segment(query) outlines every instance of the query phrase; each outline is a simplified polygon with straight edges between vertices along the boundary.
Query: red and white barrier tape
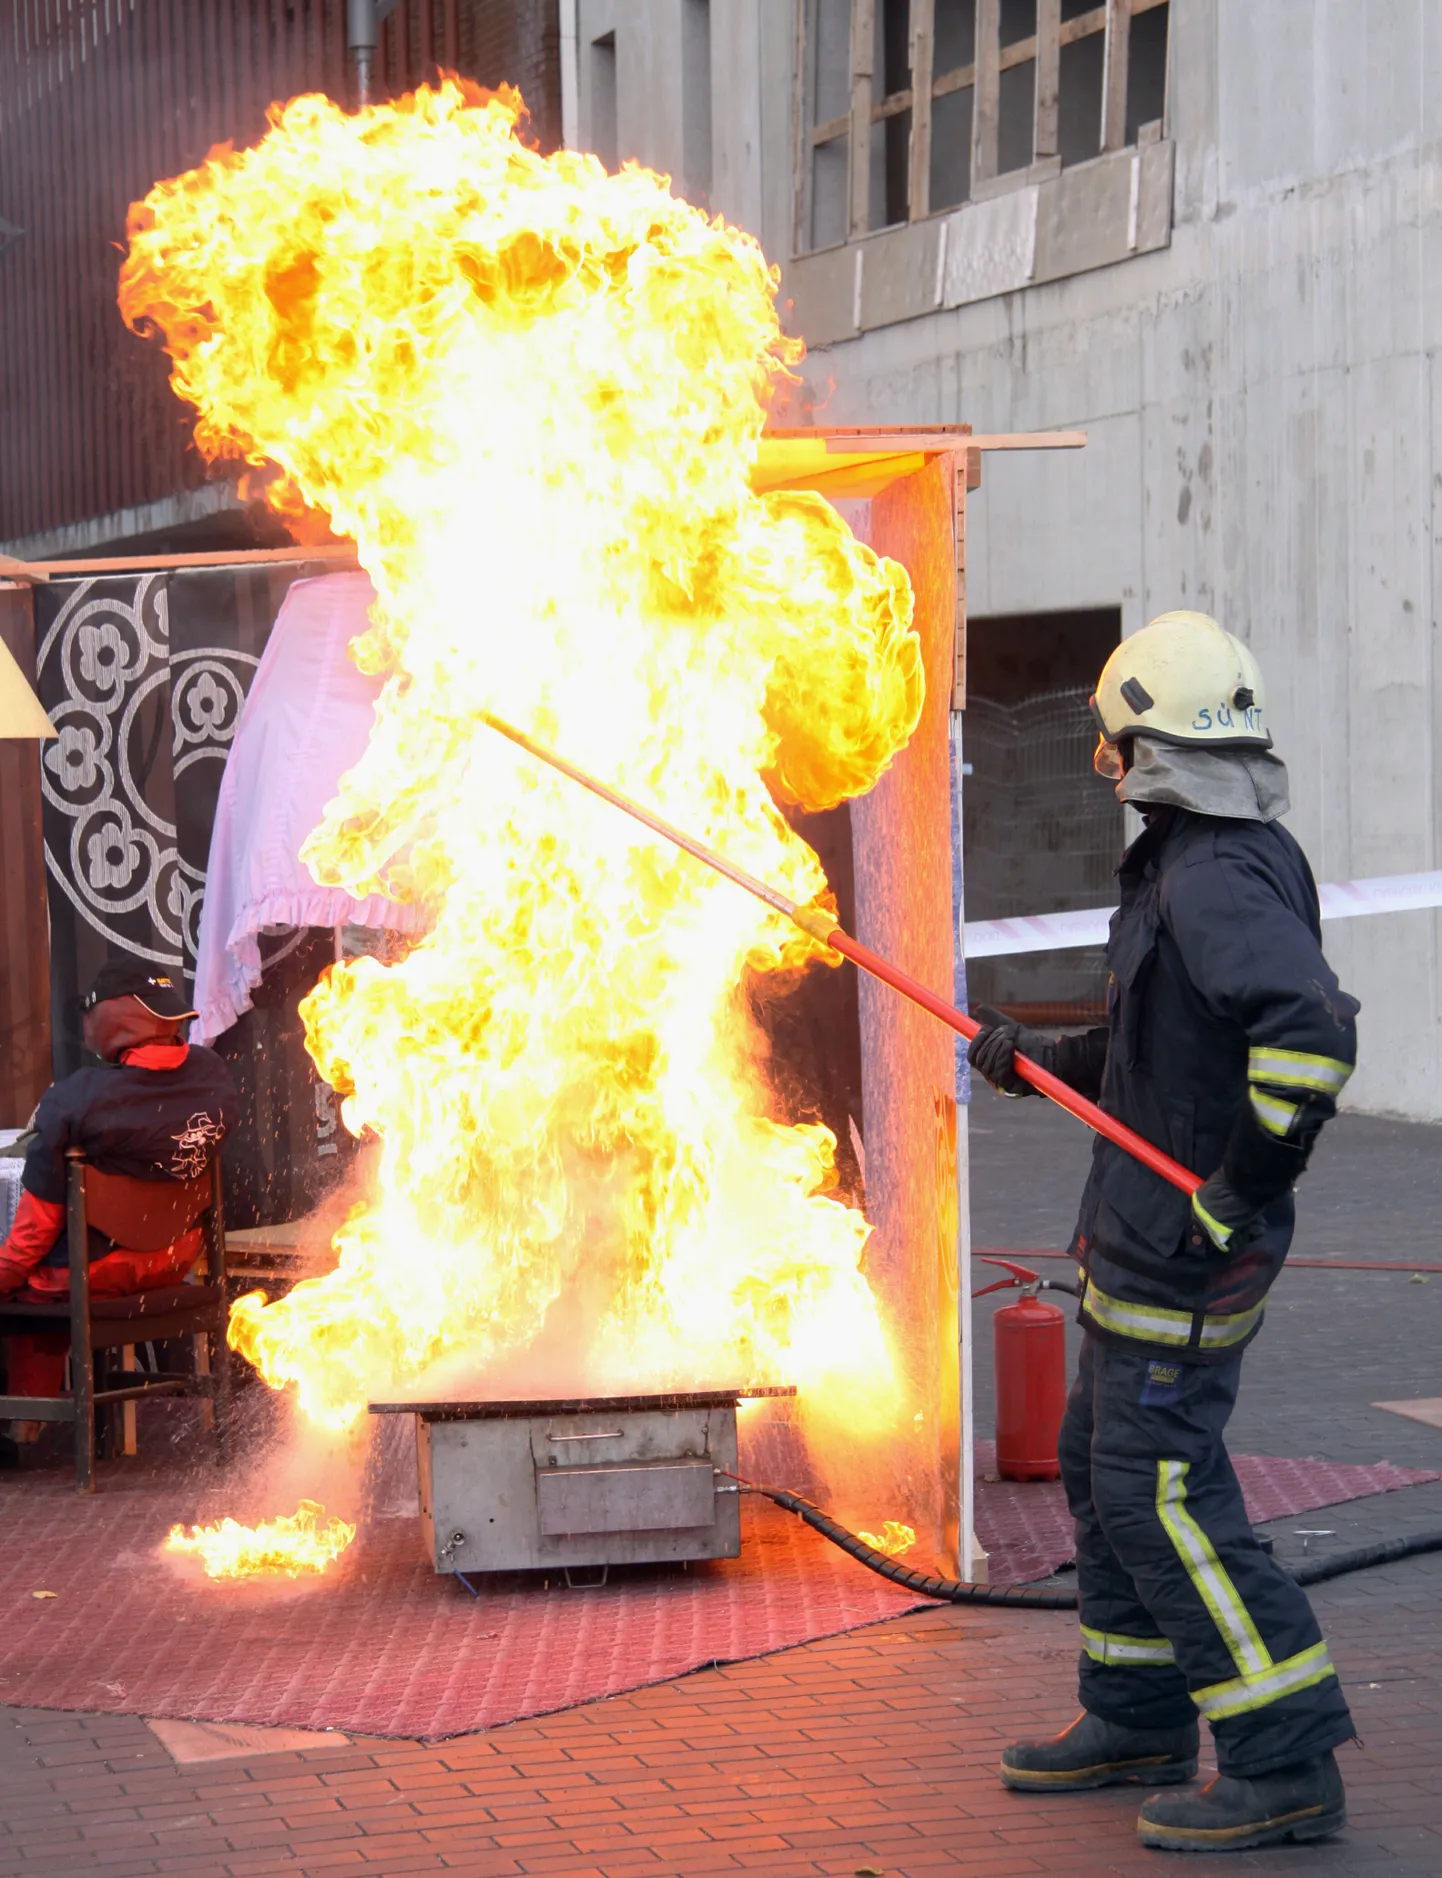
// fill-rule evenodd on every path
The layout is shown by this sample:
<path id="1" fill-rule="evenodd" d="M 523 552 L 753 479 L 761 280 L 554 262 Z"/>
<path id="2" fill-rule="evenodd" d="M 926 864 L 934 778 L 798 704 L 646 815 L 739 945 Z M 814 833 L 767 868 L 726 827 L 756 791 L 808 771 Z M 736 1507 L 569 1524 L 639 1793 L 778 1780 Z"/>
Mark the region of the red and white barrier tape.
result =
<path id="1" fill-rule="evenodd" d="M 1113 908 L 1098 908 L 965 923 L 965 954 L 969 959 L 1106 944 Z M 1323 884 L 1319 889 L 1322 920 L 1327 921 L 1387 913 L 1442 907 L 1442 870 Z"/>

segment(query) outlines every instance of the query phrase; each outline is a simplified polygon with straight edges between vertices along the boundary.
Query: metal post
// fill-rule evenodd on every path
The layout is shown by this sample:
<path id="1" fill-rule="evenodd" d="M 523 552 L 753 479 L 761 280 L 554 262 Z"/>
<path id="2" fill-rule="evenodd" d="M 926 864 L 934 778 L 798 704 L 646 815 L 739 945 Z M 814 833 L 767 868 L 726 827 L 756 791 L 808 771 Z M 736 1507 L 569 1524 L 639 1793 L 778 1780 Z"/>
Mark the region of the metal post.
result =
<path id="1" fill-rule="evenodd" d="M 91 1337 L 88 1230 L 84 1186 L 85 1162 L 82 1150 L 73 1147 L 67 1150 L 67 1231 L 70 1280 L 72 1406 L 75 1428 L 76 1483 L 78 1492 L 95 1492 L 95 1447 L 93 1354 Z"/>
<path id="2" fill-rule="evenodd" d="M 121 1452 L 126 1457 L 134 1457 L 137 1453 L 137 1435 L 136 1402 L 132 1399 L 120 1404 L 122 1433 Z M 135 1345 L 123 1345 L 121 1351 L 121 1369 L 129 1379 L 137 1372 Z M 125 1386 L 133 1386 L 128 1379 Z"/>
<path id="3" fill-rule="evenodd" d="M 371 103 L 375 54 L 379 41 L 380 28 L 399 0 L 347 0 L 347 44 L 355 63 L 358 108 L 364 108 Z"/>
<path id="4" fill-rule="evenodd" d="M 988 1558 L 976 1539 L 974 1455 L 975 1433 L 973 1313 L 972 1308 L 972 1255 L 969 1186 L 969 1108 L 958 1100 L 956 1157 L 958 1242 L 957 1246 L 960 1401 L 960 1500 L 959 1575 L 964 1583 L 988 1582 Z M 952 759 L 954 782 L 953 864 L 958 877 L 954 895 L 958 992 L 964 977 L 964 893 L 963 802 L 964 794 L 963 717 L 960 711 L 951 712 Z"/>
<path id="5" fill-rule="evenodd" d="M 580 96 L 577 0 L 560 0 L 560 61 L 562 140 L 565 149 L 574 150 L 580 148 Z"/>
<path id="6" fill-rule="evenodd" d="M 348 0 L 348 46 L 355 63 L 358 108 L 364 109 L 371 101 L 373 60 L 378 39 L 379 23 L 375 0 Z"/>
<path id="7" fill-rule="evenodd" d="M 233 1356 L 227 1339 L 227 1277 L 223 1209 L 221 1160 L 218 1151 L 211 1163 L 212 1200 L 209 1213 L 208 1280 L 218 1289 L 219 1297 L 215 1331 L 211 1333 L 214 1411 L 215 1457 L 218 1465 L 225 1465 L 229 1451 Z"/>

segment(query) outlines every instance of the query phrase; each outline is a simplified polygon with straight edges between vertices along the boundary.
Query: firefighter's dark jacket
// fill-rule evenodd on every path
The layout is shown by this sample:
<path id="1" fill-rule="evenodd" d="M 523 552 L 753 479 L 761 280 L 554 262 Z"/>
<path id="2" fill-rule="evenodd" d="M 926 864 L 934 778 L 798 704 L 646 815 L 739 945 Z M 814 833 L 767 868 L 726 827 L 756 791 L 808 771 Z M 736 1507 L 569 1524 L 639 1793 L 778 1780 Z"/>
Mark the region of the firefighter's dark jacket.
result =
<path id="1" fill-rule="evenodd" d="M 1059 1071 L 1113 1115 L 1206 1180 L 1218 1169 L 1260 1201 L 1257 1228 L 1240 1251 L 1223 1256 L 1193 1224 L 1190 1199 L 1115 1145 L 1099 1137 L 1071 1248 L 1087 1274 L 1082 1319 L 1103 1338 L 1163 1347 L 1184 1361 L 1223 1361 L 1260 1326 L 1260 1305 L 1286 1257 L 1295 1222 L 1291 1185 L 1355 1060 L 1357 1002 L 1342 991 L 1322 952 L 1317 889 L 1307 862 L 1295 839 L 1278 824 L 1219 819 L 1168 807 L 1154 812 L 1119 866 L 1120 905 L 1110 924 L 1107 1027 L 1064 1042 Z M 1277 1135 L 1277 1112 L 1293 1118 L 1289 1139 Z"/>
<path id="2" fill-rule="evenodd" d="M 41 1099 L 34 1121 L 35 1138 L 26 1154 L 23 1187 L 43 1202 L 63 1203 L 66 1197 L 67 1149 L 77 1145 L 99 1170 L 146 1180 L 185 1180 L 200 1174 L 236 1120 L 237 1097 L 234 1082 L 225 1061 L 208 1048 L 191 1046 L 172 1069 L 141 1068 L 126 1062 L 87 1067 L 52 1085 Z M 92 1262 L 113 1248 L 93 1227 L 89 1236 Z M 64 1232 L 44 1262 L 55 1266 L 67 1262 L 67 1243 Z"/>

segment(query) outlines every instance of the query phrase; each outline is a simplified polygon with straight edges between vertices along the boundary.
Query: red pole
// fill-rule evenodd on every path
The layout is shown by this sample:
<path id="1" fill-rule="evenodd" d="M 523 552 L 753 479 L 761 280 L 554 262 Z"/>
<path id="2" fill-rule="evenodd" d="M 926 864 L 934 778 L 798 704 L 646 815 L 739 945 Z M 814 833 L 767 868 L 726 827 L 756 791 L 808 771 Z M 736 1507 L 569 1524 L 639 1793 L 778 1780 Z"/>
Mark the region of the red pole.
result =
<path id="1" fill-rule="evenodd" d="M 829 915 L 814 907 L 802 907 L 666 821 L 492 713 L 480 712 L 481 720 L 503 737 L 663 837 L 797 923 L 802 929 L 970 1040 L 979 1032 L 981 1025 L 914 978 L 845 933 Z M 1030 1085 L 1151 1169 L 1181 1191 L 1190 1195 L 1203 1184 L 1200 1178 L 1030 1059 L 1017 1053 L 1014 1068 Z"/>
<path id="2" fill-rule="evenodd" d="M 1203 1184 L 1200 1178 L 1036 1063 L 1017 1052 L 1013 1064 L 1018 1075 L 1081 1121 L 1138 1159 L 1179 1190 L 1191 1195 Z M 921 983 L 851 937 L 838 927 L 830 933 L 828 941 L 832 948 L 927 1011 L 967 1039 L 974 1038 L 982 1026 L 975 1019 L 957 1009 Z"/>

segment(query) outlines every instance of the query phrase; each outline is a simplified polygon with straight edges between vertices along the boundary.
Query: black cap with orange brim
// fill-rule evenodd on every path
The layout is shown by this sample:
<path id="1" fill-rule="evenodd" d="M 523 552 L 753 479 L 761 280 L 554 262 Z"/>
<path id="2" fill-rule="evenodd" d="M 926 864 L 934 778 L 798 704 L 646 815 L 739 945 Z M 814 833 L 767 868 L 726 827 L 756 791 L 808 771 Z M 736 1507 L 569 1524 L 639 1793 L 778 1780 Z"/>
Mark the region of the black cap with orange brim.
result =
<path id="1" fill-rule="evenodd" d="M 142 965 L 111 961 L 101 968 L 81 1007 L 86 1012 L 109 1000 L 132 996 L 155 1016 L 179 1021 L 196 1017 L 198 1013 L 188 1001 L 178 980 L 163 972 L 151 970 Z"/>

